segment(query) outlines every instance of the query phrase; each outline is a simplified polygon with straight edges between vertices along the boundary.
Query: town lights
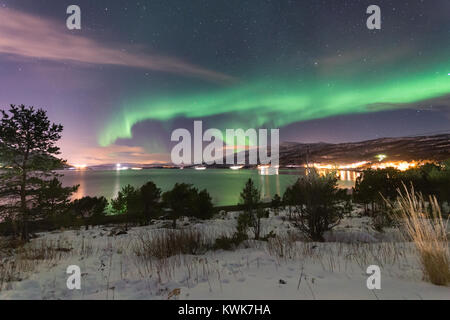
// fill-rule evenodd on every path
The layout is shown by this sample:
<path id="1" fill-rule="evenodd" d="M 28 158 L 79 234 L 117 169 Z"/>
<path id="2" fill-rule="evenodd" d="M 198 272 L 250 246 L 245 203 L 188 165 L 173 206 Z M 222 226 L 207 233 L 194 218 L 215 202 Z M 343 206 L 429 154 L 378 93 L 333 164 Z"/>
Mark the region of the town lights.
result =
<path id="1" fill-rule="evenodd" d="M 116 164 L 116 171 L 124 171 L 130 169 L 127 167 L 121 167 L 123 166 L 119 163 L 120 164 Z"/>

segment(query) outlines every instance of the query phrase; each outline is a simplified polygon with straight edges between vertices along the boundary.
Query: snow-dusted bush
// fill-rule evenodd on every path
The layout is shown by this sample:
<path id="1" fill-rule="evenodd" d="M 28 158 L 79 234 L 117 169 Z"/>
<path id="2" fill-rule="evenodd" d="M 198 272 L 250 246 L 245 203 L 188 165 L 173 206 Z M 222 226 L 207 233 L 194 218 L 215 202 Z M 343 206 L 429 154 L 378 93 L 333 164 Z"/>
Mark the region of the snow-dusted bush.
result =
<path id="1" fill-rule="evenodd" d="M 336 176 L 333 172 L 322 177 L 312 169 L 306 176 L 301 178 L 293 185 L 288 188 L 285 193 L 285 198 L 291 200 L 288 202 L 294 206 L 294 210 L 292 218 L 295 226 L 313 241 L 324 241 L 324 233 L 332 229 L 339 224 L 340 220 L 346 212 L 349 212 L 351 208 L 347 205 L 349 202 L 349 197 L 344 189 L 339 189 Z"/>

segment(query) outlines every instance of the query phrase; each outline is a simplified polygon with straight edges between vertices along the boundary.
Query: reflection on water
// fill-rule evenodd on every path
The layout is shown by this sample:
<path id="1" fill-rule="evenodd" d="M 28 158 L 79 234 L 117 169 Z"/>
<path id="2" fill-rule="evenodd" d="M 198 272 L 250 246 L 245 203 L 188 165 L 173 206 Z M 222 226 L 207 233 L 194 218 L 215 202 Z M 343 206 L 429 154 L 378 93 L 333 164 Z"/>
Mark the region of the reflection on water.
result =
<path id="1" fill-rule="evenodd" d="M 264 201 L 269 201 L 277 194 L 281 196 L 282 196 L 282 194 L 289 184 L 287 186 L 285 185 L 282 193 L 280 186 L 280 175 L 260 175 L 260 186 L 261 196 Z M 274 183 L 271 183 L 272 180 L 274 180 Z M 294 181 L 292 182 L 295 182 L 295 178 Z"/>
<path id="2" fill-rule="evenodd" d="M 139 187 L 151 180 L 161 188 L 163 192 L 171 189 L 175 183 L 189 183 L 200 189 L 207 189 L 211 195 L 215 205 L 233 205 L 238 203 L 240 192 L 248 179 L 252 178 L 259 189 L 264 200 L 271 200 L 275 194 L 282 195 L 287 187 L 292 184 L 301 176 L 305 174 L 305 169 L 298 169 L 280 170 L 279 175 L 259 175 L 257 170 L 240 170 L 218 169 L 201 171 L 191 170 L 151 169 L 138 171 L 91 171 L 87 170 L 81 171 L 64 171 L 62 179 L 64 186 L 80 185 L 79 189 L 74 198 L 80 198 L 86 196 L 104 196 L 109 199 L 115 197 L 123 186 L 128 184 Z M 343 188 L 351 188 L 360 173 L 352 171 L 339 171 L 339 186 Z"/>
<path id="3" fill-rule="evenodd" d="M 347 170 L 339 170 L 341 171 L 337 171 L 337 172 L 339 179 L 339 186 L 342 188 L 347 188 L 349 189 L 355 186 L 356 179 L 362 174 L 359 172 Z M 322 175 L 327 173 L 327 172 L 326 168 L 325 170 L 318 170 L 319 174 L 323 174 Z"/>

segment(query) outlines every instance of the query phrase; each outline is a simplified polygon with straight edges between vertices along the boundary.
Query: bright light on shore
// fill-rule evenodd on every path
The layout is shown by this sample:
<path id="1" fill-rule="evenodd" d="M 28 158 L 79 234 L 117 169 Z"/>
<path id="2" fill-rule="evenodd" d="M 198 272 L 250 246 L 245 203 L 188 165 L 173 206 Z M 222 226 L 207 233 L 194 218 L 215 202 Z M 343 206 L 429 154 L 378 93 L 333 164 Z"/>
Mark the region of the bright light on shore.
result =
<path id="1" fill-rule="evenodd" d="M 258 167 L 258 171 L 260 175 L 279 175 L 279 166 L 263 165 L 259 165 Z"/>
<path id="2" fill-rule="evenodd" d="M 374 169 L 379 169 L 394 168 L 401 171 L 405 171 L 407 170 L 418 166 L 418 163 L 416 162 L 399 161 L 397 162 L 388 162 L 377 164 L 372 165 L 371 168 Z"/>
<path id="3" fill-rule="evenodd" d="M 353 163 L 347 164 L 340 164 L 342 165 L 334 164 L 327 164 L 313 163 L 312 166 L 317 169 L 339 170 L 352 169 L 362 168 L 362 167 L 368 164 L 368 162 L 366 161 L 362 161 L 360 162 Z"/>
<path id="4" fill-rule="evenodd" d="M 119 171 L 124 171 L 130 169 L 127 167 L 122 167 L 122 165 L 120 164 L 116 164 L 116 170 Z"/>
<path id="5" fill-rule="evenodd" d="M 73 165 L 74 168 L 78 170 L 86 169 L 87 167 L 87 165 L 85 164 L 77 164 Z"/>

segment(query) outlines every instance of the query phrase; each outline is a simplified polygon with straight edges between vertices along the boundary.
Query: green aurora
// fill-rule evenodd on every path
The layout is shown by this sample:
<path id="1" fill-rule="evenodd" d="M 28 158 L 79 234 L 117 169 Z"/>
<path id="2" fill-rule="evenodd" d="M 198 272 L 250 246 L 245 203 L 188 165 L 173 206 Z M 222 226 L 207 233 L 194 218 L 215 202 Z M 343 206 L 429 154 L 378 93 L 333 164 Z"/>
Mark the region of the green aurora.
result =
<path id="1" fill-rule="evenodd" d="M 382 69 L 374 75 L 364 74 L 360 69 L 357 75 L 348 76 L 336 74 L 336 69 L 333 76 L 320 76 L 312 75 L 287 80 L 255 81 L 234 84 L 233 86 L 200 93 L 179 95 L 168 97 L 146 97 L 123 104 L 119 112 L 115 113 L 100 133 L 98 141 L 101 146 L 108 146 L 120 138 L 132 138 L 132 127 L 138 123 L 147 120 L 169 121 L 181 117 L 199 120 L 204 117 L 232 114 L 232 121 L 228 120 L 223 123 L 218 123 L 216 127 L 222 130 L 226 128 L 279 128 L 293 123 L 341 115 L 375 112 L 420 105 L 430 100 L 450 94 L 450 77 L 446 72 L 448 63 L 439 63 L 421 70 L 411 71 L 412 67 L 393 70 L 385 73 Z"/>

